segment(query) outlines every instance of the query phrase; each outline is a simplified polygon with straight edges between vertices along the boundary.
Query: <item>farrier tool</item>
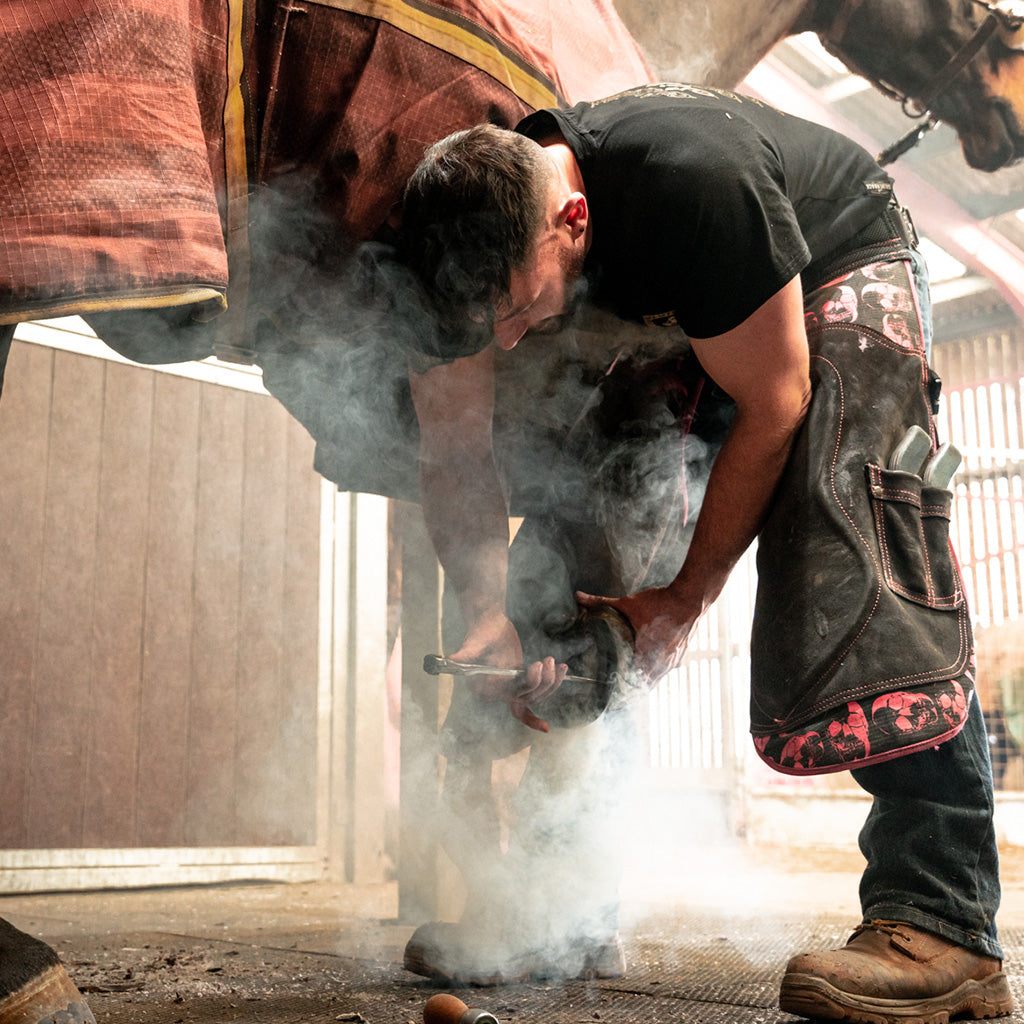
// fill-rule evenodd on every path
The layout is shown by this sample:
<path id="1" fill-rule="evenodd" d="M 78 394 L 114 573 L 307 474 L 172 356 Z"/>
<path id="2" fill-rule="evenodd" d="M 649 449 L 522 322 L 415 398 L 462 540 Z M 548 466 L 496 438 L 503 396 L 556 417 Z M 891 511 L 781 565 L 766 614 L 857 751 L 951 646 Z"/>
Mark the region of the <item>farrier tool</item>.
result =
<path id="1" fill-rule="evenodd" d="M 429 654 L 424 657 L 423 668 L 424 672 L 430 675 L 450 674 L 455 675 L 486 675 L 510 678 L 523 675 L 523 670 L 497 668 L 489 665 L 453 661 L 440 655 Z M 594 678 L 574 675 L 567 675 L 562 682 L 597 684 L 602 682 Z"/>
<path id="2" fill-rule="evenodd" d="M 930 455 L 931 449 L 930 437 L 921 427 L 914 425 L 909 428 L 891 455 L 888 468 L 912 473 L 920 476 L 925 484 L 944 489 L 948 488 L 954 475 L 962 462 L 962 455 L 956 447 L 948 442 L 940 446 L 934 454 Z"/>
<path id="3" fill-rule="evenodd" d="M 953 445 L 947 442 L 939 447 L 936 453 L 928 462 L 923 473 L 924 483 L 941 488 L 948 488 L 953 476 L 959 468 L 963 460 L 961 452 Z"/>
<path id="4" fill-rule="evenodd" d="M 891 455 L 889 461 L 889 469 L 903 471 L 918 475 L 921 471 L 931 449 L 931 440 L 927 432 L 917 425 L 913 425 L 907 431 Z"/>

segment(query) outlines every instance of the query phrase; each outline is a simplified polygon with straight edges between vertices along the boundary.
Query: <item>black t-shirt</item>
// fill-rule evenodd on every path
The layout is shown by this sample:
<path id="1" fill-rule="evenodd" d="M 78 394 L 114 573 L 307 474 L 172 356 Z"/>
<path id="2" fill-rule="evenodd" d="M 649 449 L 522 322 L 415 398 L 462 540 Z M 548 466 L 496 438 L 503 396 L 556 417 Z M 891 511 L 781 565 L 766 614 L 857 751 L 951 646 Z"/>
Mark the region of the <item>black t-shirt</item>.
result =
<path id="1" fill-rule="evenodd" d="M 735 327 L 812 262 L 827 256 L 873 220 L 888 202 L 892 180 L 865 150 L 837 132 L 782 112 L 754 99 L 706 87 L 659 83 L 562 110 L 539 111 L 522 120 L 517 130 L 538 141 L 557 130 L 566 139 L 581 169 L 594 229 L 585 269 L 593 289 L 592 300 L 624 317 L 655 325 L 679 325 L 692 338 L 712 337 Z"/>

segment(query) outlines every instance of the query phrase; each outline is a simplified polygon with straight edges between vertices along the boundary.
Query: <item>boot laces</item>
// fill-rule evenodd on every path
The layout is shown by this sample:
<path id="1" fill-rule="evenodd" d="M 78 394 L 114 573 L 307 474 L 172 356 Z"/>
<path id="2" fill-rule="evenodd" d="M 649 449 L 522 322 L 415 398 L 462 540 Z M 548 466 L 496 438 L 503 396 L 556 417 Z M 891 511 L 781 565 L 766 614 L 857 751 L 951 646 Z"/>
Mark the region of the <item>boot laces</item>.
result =
<path id="1" fill-rule="evenodd" d="M 906 931 L 907 926 L 899 922 L 894 922 L 879 920 L 871 920 L 862 923 L 856 926 L 850 938 L 851 940 L 866 931 L 875 931 L 889 935 L 899 935 L 908 941 L 911 937 Z"/>

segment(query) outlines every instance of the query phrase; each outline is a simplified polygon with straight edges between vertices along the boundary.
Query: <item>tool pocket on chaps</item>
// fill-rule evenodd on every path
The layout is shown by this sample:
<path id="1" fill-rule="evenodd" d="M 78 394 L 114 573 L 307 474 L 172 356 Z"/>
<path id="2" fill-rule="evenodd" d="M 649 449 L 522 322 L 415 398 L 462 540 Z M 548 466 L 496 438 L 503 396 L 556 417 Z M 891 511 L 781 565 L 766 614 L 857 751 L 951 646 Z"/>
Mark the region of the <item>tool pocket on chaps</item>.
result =
<path id="1" fill-rule="evenodd" d="M 866 471 L 875 529 L 880 552 L 883 579 L 891 590 L 902 597 L 934 609 L 956 609 L 964 602 L 964 596 L 950 546 L 949 537 L 952 491 L 925 485 L 917 474 L 867 464 Z"/>

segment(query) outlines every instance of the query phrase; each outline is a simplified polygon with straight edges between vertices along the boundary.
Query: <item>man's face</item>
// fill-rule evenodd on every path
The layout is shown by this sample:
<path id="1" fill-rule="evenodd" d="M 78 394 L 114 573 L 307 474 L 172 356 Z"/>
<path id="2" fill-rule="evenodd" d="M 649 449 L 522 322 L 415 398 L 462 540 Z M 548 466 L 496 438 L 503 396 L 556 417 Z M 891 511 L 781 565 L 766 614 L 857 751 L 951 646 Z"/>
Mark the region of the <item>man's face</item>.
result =
<path id="1" fill-rule="evenodd" d="M 573 245 L 567 231 L 548 233 L 538 245 L 532 258 L 510 275 L 510 297 L 498 304 L 495 311 L 495 341 L 502 349 L 511 350 L 527 332 L 552 333 L 561 327 L 562 319 L 570 310 L 575 287 L 582 271 L 584 256 L 583 247 Z"/>

